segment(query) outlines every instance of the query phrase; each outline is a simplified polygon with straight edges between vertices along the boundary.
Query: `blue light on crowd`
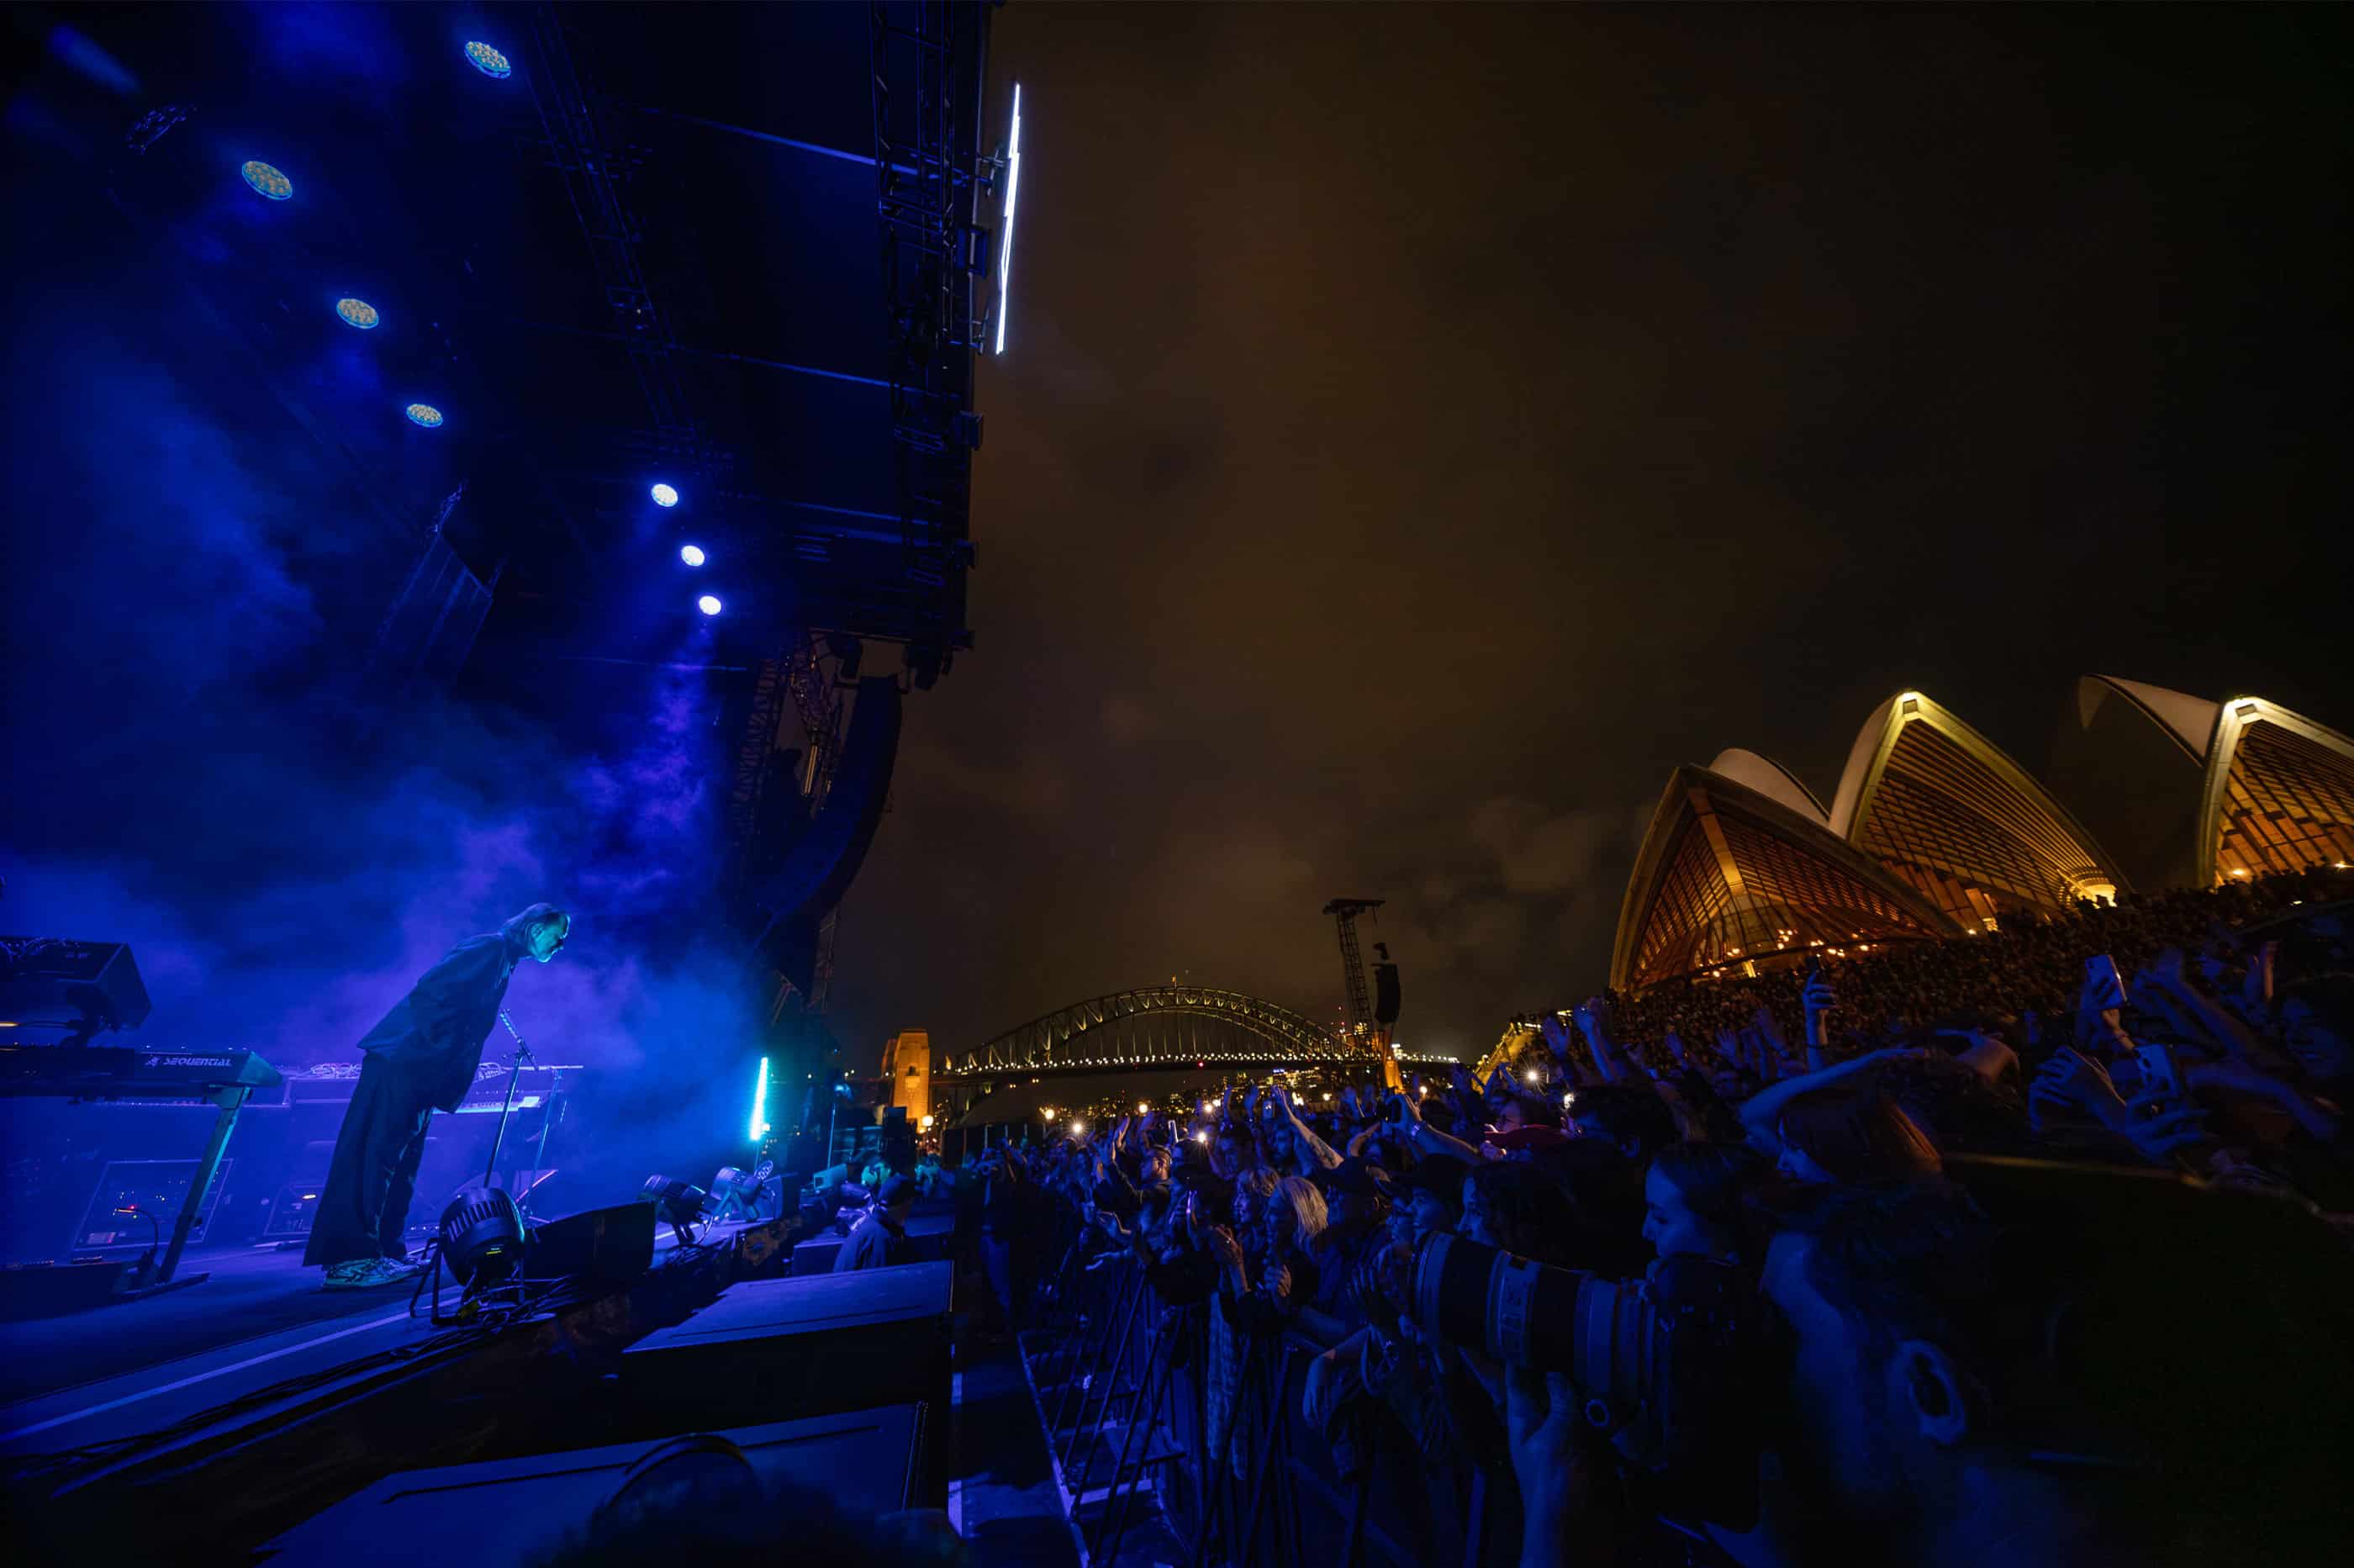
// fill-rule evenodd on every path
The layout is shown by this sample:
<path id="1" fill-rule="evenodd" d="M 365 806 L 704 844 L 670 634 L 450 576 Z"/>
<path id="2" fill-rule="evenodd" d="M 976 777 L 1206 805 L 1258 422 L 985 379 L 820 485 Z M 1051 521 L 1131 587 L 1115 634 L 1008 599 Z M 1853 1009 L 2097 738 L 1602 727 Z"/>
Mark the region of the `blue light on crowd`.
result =
<path id="1" fill-rule="evenodd" d="M 281 201 L 291 198 L 292 184 L 288 176 L 273 166 L 258 160 L 249 160 L 241 165 L 242 176 L 251 188 L 270 199 Z"/>
<path id="2" fill-rule="evenodd" d="M 657 482 L 652 486 L 651 494 L 655 503 L 665 508 L 675 506 L 679 500 L 679 493 L 668 483 Z"/>
<path id="3" fill-rule="evenodd" d="M 349 297 L 338 300 L 335 306 L 336 313 L 348 324 L 363 330 L 374 329 L 379 324 L 380 317 L 376 308 L 363 301 Z"/>
<path id="4" fill-rule="evenodd" d="M 722 609 L 721 600 L 715 596 L 706 594 L 696 599 L 697 607 L 705 616 L 716 616 Z"/>
<path id="5" fill-rule="evenodd" d="M 692 567 L 703 566 L 707 558 L 705 553 L 699 546 L 689 544 L 683 546 L 680 552 L 680 557 L 684 564 Z"/>
<path id="6" fill-rule="evenodd" d="M 489 44 L 478 41 L 470 41 L 464 47 L 464 53 L 467 59 L 484 74 L 495 79 L 504 79 L 510 76 L 512 68 L 507 57 Z"/>
<path id="7" fill-rule="evenodd" d="M 756 1142 L 766 1135 L 770 1127 L 766 1118 L 765 1107 L 770 1068 L 769 1059 L 765 1057 L 760 1060 L 756 1085 L 756 1091 L 749 1124 L 749 1138 Z"/>
<path id="8" fill-rule="evenodd" d="M 1007 320 L 1010 311 L 1009 287 L 1020 164 L 1021 91 L 1018 82 L 1014 85 L 1010 141 L 1008 183 L 998 242 L 1000 270 L 996 323 L 993 354 L 1002 355 L 1004 348 Z"/>
<path id="9" fill-rule="evenodd" d="M 429 405 L 419 402 L 408 405 L 405 411 L 407 416 L 413 423 L 427 429 L 438 428 L 444 423 L 444 417 L 439 409 Z"/>

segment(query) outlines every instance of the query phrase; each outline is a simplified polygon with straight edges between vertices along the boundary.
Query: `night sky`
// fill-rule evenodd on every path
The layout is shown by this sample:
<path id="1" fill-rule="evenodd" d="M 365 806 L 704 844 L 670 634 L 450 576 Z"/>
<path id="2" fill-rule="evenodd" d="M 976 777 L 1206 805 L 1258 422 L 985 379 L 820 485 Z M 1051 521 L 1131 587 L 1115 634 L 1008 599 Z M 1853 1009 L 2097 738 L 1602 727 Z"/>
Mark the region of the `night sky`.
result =
<path id="1" fill-rule="evenodd" d="M 2267 697 L 2354 728 L 2346 637 L 2349 39 L 2346 8 L 1102 7 L 1018 3 L 996 13 L 989 140 L 1022 80 L 1025 152 L 1008 354 L 981 366 L 968 655 L 910 702 L 891 810 L 843 909 L 832 1027 L 864 1060 L 903 1026 L 960 1049 L 1083 997 L 1182 975 L 1330 1017 L 1341 998 L 1326 899 L 1387 898 L 1377 926 L 1405 970 L 1405 1045 L 1478 1050 L 1507 1017 L 1598 988 L 1636 842 L 1671 768 L 1743 745 L 1783 760 L 1828 797 L 1859 724 L 1893 690 L 1923 688 L 2039 769 L 2081 673 Z M 620 354 L 588 365 L 505 320 L 601 304 L 569 209 L 517 148 L 519 106 L 454 58 L 454 8 L 90 9 L 104 69 L 58 55 L 3 81 L 13 240 L 1 306 L 9 471 L 0 702 L 16 764 L 0 778 L 0 927 L 132 941 L 158 1005 L 147 1041 L 242 1040 L 285 1064 L 336 1059 L 451 940 L 551 893 L 582 911 L 580 939 L 525 999 L 535 1027 L 624 1081 L 643 1065 L 683 1126 L 735 1123 L 737 1078 L 710 1074 L 711 1114 L 679 1087 L 749 1034 L 740 942 L 709 937 L 720 716 L 709 692 L 522 669 L 532 568 L 511 573 L 470 673 L 529 711 L 458 697 L 369 717 L 339 694 L 435 503 L 467 473 L 498 517 L 504 414 L 549 466 L 644 407 Z M 654 160 L 642 189 L 691 346 L 769 350 L 774 262 L 866 243 L 865 197 L 825 207 L 805 163 L 731 144 L 716 173 Z M 869 127 L 857 28 L 824 60 L 777 52 L 800 12 L 616 13 L 577 13 L 589 69 L 720 115 L 854 142 Z M 541 532 L 627 588 L 671 591 L 630 556 L 650 507 L 636 483 Z M 379 261 L 388 327 L 360 344 L 302 293 Z M 387 416 L 394 382 L 450 372 L 458 417 L 440 442 Z M 275 216 L 230 173 L 255 144 L 283 150 L 305 196 Z M 121 150 L 132 111 L 167 98 L 202 110 L 143 160 Z M 400 309 L 454 300 L 450 366 Z M 670 51 L 639 81 L 631 26 Z M 695 77 L 717 37 L 741 69 Z M 613 636 L 679 635 L 657 616 Z"/>
<path id="2" fill-rule="evenodd" d="M 1025 152 L 1010 352 L 987 366 L 973 513 L 977 650 L 911 708 L 891 813 L 846 907 L 835 1005 L 843 1038 L 865 1050 L 902 1025 L 964 1045 L 1077 998 L 1181 974 L 1329 1015 L 1340 998 L 1327 896 L 1375 896 L 1405 980 L 1405 1044 L 1480 1047 L 1504 1016 L 1597 988 L 1637 839 L 1671 766 L 1744 745 L 1786 761 L 1826 797 L 1864 715 L 1895 688 L 1925 688 L 2039 770 L 2079 673 L 2271 696 L 2344 728 L 2354 722 L 2347 650 L 2348 18 L 2338 9 L 1570 9 L 1013 5 L 997 19 L 994 74 L 1023 81 Z"/>

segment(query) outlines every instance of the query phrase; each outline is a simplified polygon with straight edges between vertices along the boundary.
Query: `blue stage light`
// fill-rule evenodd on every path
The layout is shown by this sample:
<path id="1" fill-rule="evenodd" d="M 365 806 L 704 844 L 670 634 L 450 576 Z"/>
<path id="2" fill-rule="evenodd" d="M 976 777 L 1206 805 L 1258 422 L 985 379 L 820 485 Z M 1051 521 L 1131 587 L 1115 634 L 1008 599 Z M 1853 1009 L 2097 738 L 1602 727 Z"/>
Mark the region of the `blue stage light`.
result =
<path id="1" fill-rule="evenodd" d="M 764 1057 L 760 1060 L 756 1085 L 756 1093 L 749 1123 L 749 1139 L 756 1143 L 770 1129 L 766 1116 L 765 1107 L 770 1068 L 769 1058 Z"/>
<path id="2" fill-rule="evenodd" d="M 722 609 L 721 600 L 715 596 L 705 594 L 697 599 L 697 607 L 705 616 L 716 616 Z"/>
<path id="3" fill-rule="evenodd" d="M 510 76 L 512 68 L 508 59 L 503 53 L 489 44 L 478 41 L 470 41 L 464 47 L 464 53 L 467 59 L 484 74 L 495 79 L 504 79 Z"/>
<path id="4" fill-rule="evenodd" d="M 284 200 L 291 198 L 292 182 L 286 175 L 273 166 L 257 160 L 249 160 L 241 165 L 242 176 L 250 187 L 269 199 Z"/>
<path id="5" fill-rule="evenodd" d="M 343 298 L 336 302 L 335 309 L 338 315 L 348 324 L 363 330 L 372 329 L 379 325 L 380 316 L 376 308 L 365 302 L 353 298 Z"/>
<path id="6" fill-rule="evenodd" d="M 427 429 L 438 428 L 443 424 L 444 417 L 439 409 L 423 403 L 411 403 L 405 410 L 407 416 L 413 423 Z"/>
<path id="7" fill-rule="evenodd" d="M 1000 355 L 1003 352 L 1009 306 L 1010 267 L 1013 246 L 1015 210 L 1021 154 L 1019 143 L 1021 125 L 1020 84 L 1014 84 L 1011 134 L 1009 144 L 1009 166 L 1007 192 L 1000 227 L 1002 231 L 998 238 L 1000 271 L 997 315 L 993 353 Z"/>
<path id="8" fill-rule="evenodd" d="M 692 567 L 703 566 L 706 559 L 705 552 L 698 546 L 689 544 L 683 546 L 680 552 L 680 557 L 684 563 Z"/>
<path id="9" fill-rule="evenodd" d="M 651 495 L 655 503 L 665 508 L 675 506 L 679 500 L 679 493 L 673 487 L 666 483 L 657 482 L 652 486 Z"/>

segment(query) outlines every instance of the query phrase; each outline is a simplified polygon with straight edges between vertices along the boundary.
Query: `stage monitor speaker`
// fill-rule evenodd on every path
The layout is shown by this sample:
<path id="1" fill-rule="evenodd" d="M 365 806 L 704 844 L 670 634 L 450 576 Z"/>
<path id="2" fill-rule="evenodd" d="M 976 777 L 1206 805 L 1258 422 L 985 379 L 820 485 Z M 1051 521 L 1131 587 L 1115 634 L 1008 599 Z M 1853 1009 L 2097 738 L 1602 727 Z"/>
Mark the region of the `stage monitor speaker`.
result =
<path id="1" fill-rule="evenodd" d="M 907 1263 L 931 1262 L 949 1257 L 957 1219 L 953 1213 L 935 1213 L 912 1214 L 905 1226 Z M 845 1243 L 845 1236 L 830 1227 L 796 1243 L 792 1249 L 790 1274 L 796 1278 L 832 1273 L 836 1255 Z"/>
<path id="2" fill-rule="evenodd" d="M 656 1217 L 656 1206 L 643 1202 L 586 1212 L 537 1224 L 530 1229 L 523 1275 L 529 1279 L 582 1278 L 620 1285 L 635 1280 L 652 1266 Z"/>
<path id="3" fill-rule="evenodd" d="M 424 1555 L 443 1554 L 476 1568 L 514 1568 L 546 1560 L 568 1534 L 586 1530 L 641 1466 L 673 1446 L 673 1440 L 652 1438 L 621 1445 L 391 1475 L 308 1520 L 260 1549 L 265 1561 L 287 1564 L 334 1563 L 338 1568 L 411 1568 Z M 705 1433 L 695 1444 L 724 1456 L 732 1444 L 763 1491 L 783 1510 L 793 1506 L 795 1489 L 823 1494 L 854 1526 L 917 1501 L 914 1478 L 928 1414 L 908 1404 Z M 780 1510 L 775 1520 L 779 1539 L 789 1539 L 793 1519 Z M 683 1504 L 691 1512 L 699 1493 L 684 1486 Z"/>
<path id="4" fill-rule="evenodd" d="M 923 1490 L 925 1506 L 943 1506 L 946 1495 L 946 1431 L 950 1386 L 949 1353 L 954 1266 L 945 1261 L 911 1264 L 851 1273 L 738 1283 L 685 1321 L 647 1335 L 623 1352 L 620 1367 L 631 1431 L 645 1437 L 710 1429 L 768 1415 L 815 1416 L 885 1404 L 920 1403 L 928 1412 Z"/>

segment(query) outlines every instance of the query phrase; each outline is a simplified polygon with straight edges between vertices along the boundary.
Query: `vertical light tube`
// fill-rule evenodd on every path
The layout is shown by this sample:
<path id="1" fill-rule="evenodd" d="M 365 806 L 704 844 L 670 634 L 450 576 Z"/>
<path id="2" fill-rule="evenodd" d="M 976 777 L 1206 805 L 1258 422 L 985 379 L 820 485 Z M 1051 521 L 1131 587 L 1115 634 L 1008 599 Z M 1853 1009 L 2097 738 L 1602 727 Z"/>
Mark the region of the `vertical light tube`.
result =
<path id="1" fill-rule="evenodd" d="M 749 1139 L 757 1144 L 770 1129 L 766 1117 L 765 1106 L 770 1070 L 770 1059 L 764 1056 L 760 1062 L 756 1085 L 756 1090 L 749 1125 Z"/>
<path id="2" fill-rule="evenodd" d="M 1020 164 L 1021 90 L 1018 81 L 1014 86 L 1010 143 L 1007 194 L 1001 224 L 1002 233 L 999 240 L 1000 286 L 993 354 L 1002 355 L 1004 349 L 1007 318 L 1010 311 L 1009 289 Z"/>

